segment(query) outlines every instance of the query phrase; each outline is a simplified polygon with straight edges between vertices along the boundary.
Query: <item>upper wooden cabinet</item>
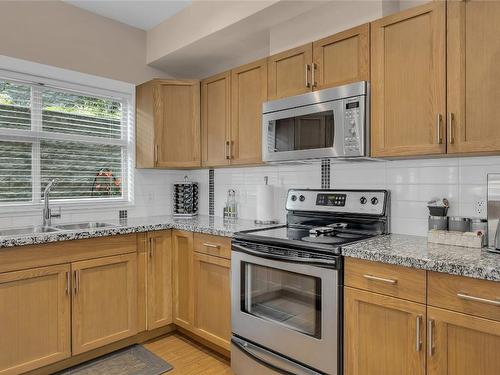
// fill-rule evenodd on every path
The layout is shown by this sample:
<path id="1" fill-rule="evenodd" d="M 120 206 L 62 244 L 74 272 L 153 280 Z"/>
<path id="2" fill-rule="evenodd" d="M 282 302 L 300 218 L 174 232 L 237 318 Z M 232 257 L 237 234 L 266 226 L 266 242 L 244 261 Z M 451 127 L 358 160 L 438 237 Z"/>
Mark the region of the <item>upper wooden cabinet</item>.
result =
<path id="1" fill-rule="evenodd" d="M 499 57 L 500 53 L 500 1 L 483 1 L 470 0 L 466 1 L 451 1 L 447 2 L 448 16 L 447 52 L 448 94 L 448 153 L 485 152 L 491 152 L 500 151 L 500 127 L 499 123 L 500 113 L 500 73 Z"/>
<path id="2" fill-rule="evenodd" d="M 0 274 L 0 374 L 20 374 L 61 360 L 70 357 L 71 353 L 71 288 L 69 280 L 70 265 L 59 265 Z"/>
<path id="3" fill-rule="evenodd" d="M 72 351 L 73 355 L 82 353 L 133 335 L 137 333 L 137 254 L 133 253 L 72 263 L 73 283 L 72 314 Z"/>
<path id="4" fill-rule="evenodd" d="M 270 56 L 268 59 L 268 98 L 271 100 L 310 92 L 312 88 L 311 81 L 312 43 L 308 44 Z"/>
<path id="5" fill-rule="evenodd" d="M 369 47 L 370 41 L 370 24 L 365 24 L 313 42 L 313 56 L 312 77 L 311 82 L 314 89 L 317 90 L 359 81 L 368 81 L 370 78 L 370 51 Z"/>
<path id="6" fill-rule="evenodd" d="M 202 149 L 202 162 L 203 166 L 221 166 L 230 164 L 231 152 L 230 126 L 231 116 L 231 72 L 225 72 L 201 81 L 201 113 L 202 135 L 203 142 Z"/>
<path id="7" fill-rule="evenodd" d="M 147 329 L 150 330 L 164 326 L 173 322 L 172 307 L 172 257 L 173 253 L 172 249 L 171 230 L 150 232 L 146 235 L 148 240 L 147 259 Z"/>
<path id="8" fill-rule="evenodd" d="M 157 79 L 145 83 L 136 87 L 136 162 L 137 168 L 189 168 L 201 166 L 200 141 L 200 90 L 199 81 L 191 80 L 163 80 Z"/>
<path id="9" fill-rule="evenodd" d="M 371 27 L 371 56 L 372 120 L 371 124 L 372 144 L 372 157 L 435 154 L 446 153 L 445 119 L 446 109 L 446 58 L 445 54 L 446 30 L 446 2 L 436 1 L 383 18 L 372 23 Z"/>
<path id="10" fill-rule="evenodd" d="M 267 65 L 266 58 L 237 68 L 231 71 L 231 93 L 232 97 L 231 106 L 231 131 L 230 135 L 231 147 L 231 164 L 256 164 L 262 162 L 262 104 L 267 98 Z"/>

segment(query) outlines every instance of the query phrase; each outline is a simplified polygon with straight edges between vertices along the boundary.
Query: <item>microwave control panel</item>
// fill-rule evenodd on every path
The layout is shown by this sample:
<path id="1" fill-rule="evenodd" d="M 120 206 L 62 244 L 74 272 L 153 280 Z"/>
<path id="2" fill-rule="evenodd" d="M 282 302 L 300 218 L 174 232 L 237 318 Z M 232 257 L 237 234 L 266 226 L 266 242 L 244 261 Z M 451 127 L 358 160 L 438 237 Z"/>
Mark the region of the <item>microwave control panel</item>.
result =
<path id="1" fill-rule="evenodd" d="M 344 100 L 344 151 L 345 156 L 358 156 L 364 154 L 364 130 L 362 127 L 364 115 L 364 104 L 362 96 Z"/>

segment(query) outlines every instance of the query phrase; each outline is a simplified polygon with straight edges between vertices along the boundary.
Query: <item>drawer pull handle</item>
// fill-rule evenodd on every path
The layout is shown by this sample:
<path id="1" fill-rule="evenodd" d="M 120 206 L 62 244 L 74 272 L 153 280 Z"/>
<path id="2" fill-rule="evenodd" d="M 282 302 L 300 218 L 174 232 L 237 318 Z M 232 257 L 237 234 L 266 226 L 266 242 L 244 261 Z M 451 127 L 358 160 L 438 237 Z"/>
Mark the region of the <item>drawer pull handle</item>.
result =
<path id="1" fill-rule="evenodd" d="M 203 246 L 211 248 L 214 248 L 219 249 L 220 247 L 220 245 L 213 244 L 207 243 L 203 243 Z"/>
<path id="2" fill-rule="evenodd" d="M 464 300 L 482 303 L 488 304 L 496 306 L 500 306 L 500 300 L 495 300 L 487 299 L 479 297 L 472 296 L 465 294 L 461 293 L 457 293 L 457 297 Z"/>
<path id="3" fill-rule="evenodd" d="M 417 315 L 416 320 L 416 350 L 418 353 L 421 349 L 422 344 L 421 339 L 421 329 L 422 315 Z"/>
<path id="4" fill-rule="evenodd" d="M 374 281 L 378 281 L 394 285 L 397 284 L 397 280 L 393 279 L 391 279 L 383 278 L 367 274 L 365 274 L 362 276 L 366 278 L 366 279 Z"/>
<path id="5" fill-rule="evenodd" d="M 428 321 L 428 354 L 429 356 L 433 356 L 434 352 L 433 341 L 433 333 L 434 319 L 433 321 L 432 319 Z"/>

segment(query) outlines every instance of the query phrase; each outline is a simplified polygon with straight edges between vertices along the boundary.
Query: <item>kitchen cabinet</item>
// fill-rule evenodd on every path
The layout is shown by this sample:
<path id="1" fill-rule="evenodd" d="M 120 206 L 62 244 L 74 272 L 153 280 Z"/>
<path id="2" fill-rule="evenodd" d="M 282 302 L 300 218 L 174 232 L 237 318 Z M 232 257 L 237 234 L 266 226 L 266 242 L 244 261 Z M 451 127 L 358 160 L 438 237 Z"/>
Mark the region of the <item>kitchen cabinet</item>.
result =
<path id="1" fill-rule="evenodd" d="M 370 81 L 370 24 L 364 24 L 313 42 L 313 54 L 312 77 L 311 81 L 314 91 L 359 81 Z"/>
<path id="2" fill-rule="evenodd" d="M 262 162 L 262 104 L 267 98 L 267 59 L 263 59 L 237 68 L 231 71 L 231 121 L 230 134 L 229 138 L 231 143 L 231 164 L 257 164 Z"/>
<path id="3" fill-rule="evenodd" d="M 268 96 L 269 100 L 281 98 L 310 92 L 312 87 L 310 77 L 311 73 L 312 51 L 312 43 L 298 47 L 273 55 L 268 58 Z"/>
<path id="4" fill-rule="evenodd" d="M 185 329 L 192 330 L 194 317 L 193 304 L 193 296 L 194 292 L 193 285 L 193 232 L 173 230 L 172 235 L 173 259 L 173 311 L 174 323 Z"/>
<path id="5" fill-rule="evenodd" d="M 136 91 L 136 168 L 195 168 L 201 166 L 200 110 L 200 82 L 195 80 L 166 80 L 156 79 L 137 86 Z"/>
<path id="6" fill-rule="evenodd" d="M 446 131 L 445 127 L 446 101 L 446 2 L 435 1 L 374 21 L 371 25 L 371 77 L 372 111 L 371 131 L 372 143 L 372 157 L 391 157 L 396 156 L 442 154 L 446 153 Z"/>
<path id="7" fill-rule="evenodd" d="M 25 270 L 0 274 L 0 374 L 18 374 L 62 360 L 71 356 L 71 302 L 69 278 L 70 274 L 70 268 L 68 264 L 52 266 Z"/>
<path id="8" fill-rule="evenodd" d="M 448 1 L 447 6 L 447 13 L 448 31 L 447 35 L 448 113 L 447 118 L 448 124 L 448 153 L 489 152 L 500 152 L 500 128 L 497 121 L 500 116 L 500 91 L 499 87 L 500 79 L 500 66 L 498 62 L 500 51 L 500 21 L 500 1 L 485 1 L 469 0 L 467 1 Z"/>
<path id="9" fill-rule="evenodd" d="M 171 230 L 166 231 L 148 232 L 147 271 L 147 329 L 151 330 L 173 323 L 172 308 L 172 259 L 173 255 Z"/>
<path id="10" fill-rule="evenodd" d="M 195 332 L 203 338 L 227 350 L 230 350 L 231 327 L 230 304 L 230 260 L 201 253 L 195 252 L 194 255 L 193 271 L 194 279 L 194 324 Z"/>
<path id="11" fill-rule="evenodd" d="M 137 330 L 137 253 L 75 262 L 71 265 L 73 281 L 72 316 L 72 349 L 73 355 L 82 353 L 136 334 Z"/>
<path id="12" fill-rule="evenodd" d="M 425 345 L 426 333 L 425 328 L 426 306 L 421 304 L 362 290 L 344 287 L 344 374 L 349 375 L 372 375 L 399 374 L 414 375 L 426 373 L 426 362 Z"/>
<path id="13" fill-rule="evenodd" d="M 231 157 L 230 120 L 231 122 L 231 73 L 228 71 L 203 80 L 201 82 L 201 114 L 202 136 L 203 141 L 202 148 L 202 164 L 207 167 L 222 166 L 229 165 Z"/>
<path id="14" fill-rule="evenodd" d="M 500 357 L 497 352 L 500 347 L 500 322 L 450 311 L 438 308 L 429 307 L 427 311 L 428 317 L 429 342 L 428 353 L 428 375 L 461 375 L 478 374 L 491 375 L 500 373 Z"/>

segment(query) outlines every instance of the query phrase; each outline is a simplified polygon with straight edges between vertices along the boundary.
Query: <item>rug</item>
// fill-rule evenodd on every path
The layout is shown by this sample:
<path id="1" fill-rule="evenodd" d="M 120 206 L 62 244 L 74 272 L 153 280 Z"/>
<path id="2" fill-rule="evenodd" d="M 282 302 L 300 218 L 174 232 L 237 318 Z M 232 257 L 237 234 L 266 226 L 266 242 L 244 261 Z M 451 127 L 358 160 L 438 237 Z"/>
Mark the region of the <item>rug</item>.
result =
<path id="1" fill-rule="evenodd" d="M 148 350 L 141 345 L 134 345 L 126 348 L 95 359 L 70 368 L 57 373 L 57 375 L 159 375 L 171 370 L 173 367 L 161 358 Z"/>

